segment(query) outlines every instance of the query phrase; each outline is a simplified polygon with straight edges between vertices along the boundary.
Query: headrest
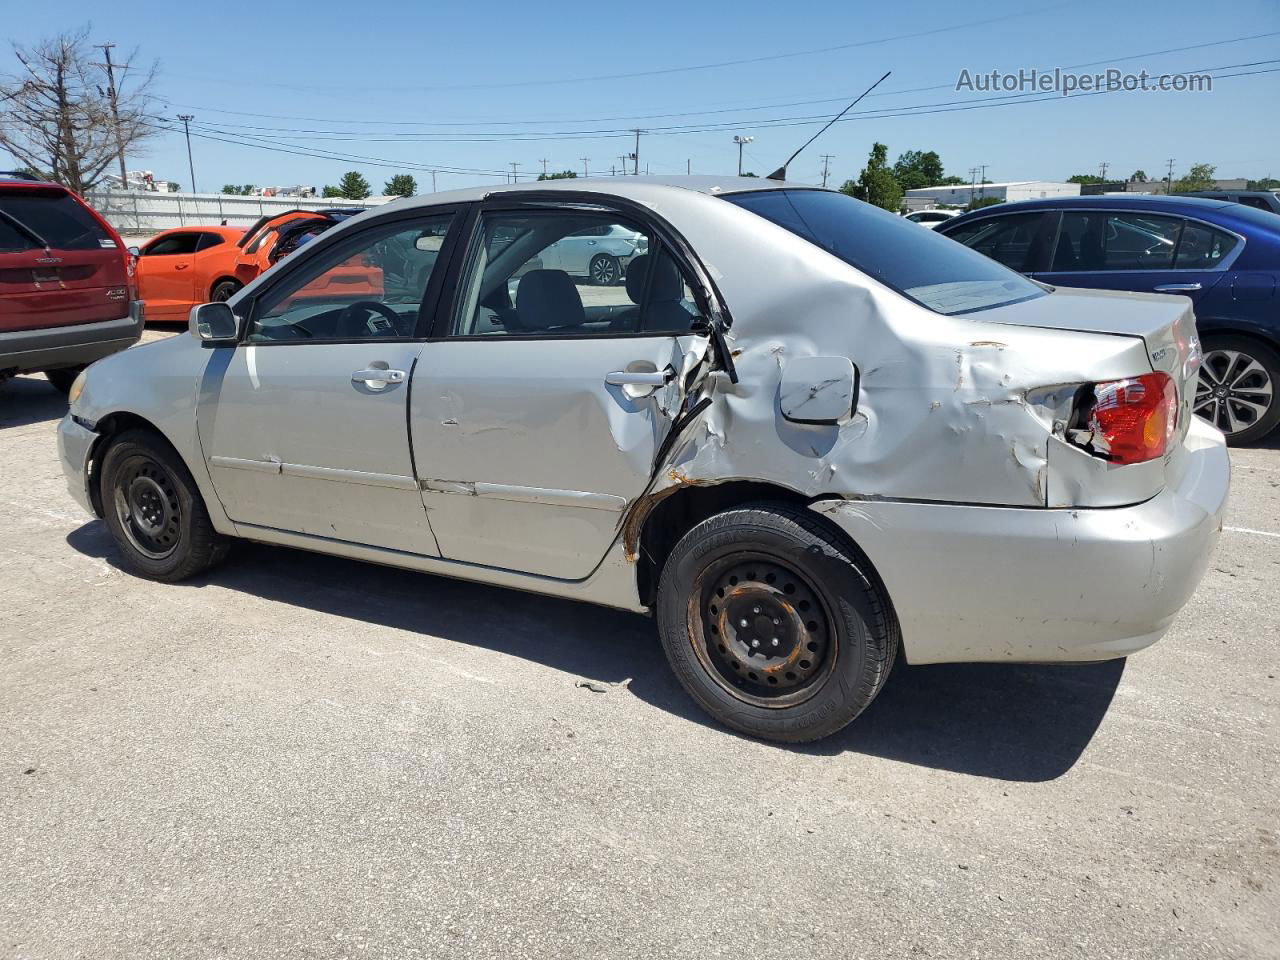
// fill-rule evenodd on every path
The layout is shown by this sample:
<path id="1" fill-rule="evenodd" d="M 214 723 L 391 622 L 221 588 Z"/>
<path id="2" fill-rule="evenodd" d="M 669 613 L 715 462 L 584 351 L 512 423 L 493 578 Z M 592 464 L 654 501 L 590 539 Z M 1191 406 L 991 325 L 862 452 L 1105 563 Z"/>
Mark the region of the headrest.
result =
<path id="1" fill-rule="evenodd" d="M 517 293 L 516 309 L 518 325 L 523 330 L 544 330 L 552 327 L 577 326 L 585 323 L 585 312 L 577 288 L 567 273 L 561 270 L 547 269 L 538 269 L 531 271 L 520 278 Z"/>
<path id="2" fill-rule="evenodd" d="M 649 294 L 651 302 L 677 301 L 683 299 L 683 281 L 675 263 L 667 256 L 659 254 Z M 635 304 L 639 305 L 644 294 L 646 279 L 654 260 L 650 254 L 642 254 L 631 261 L 627 269 L 626 280 L 626 289 L 628 296 Z"/>

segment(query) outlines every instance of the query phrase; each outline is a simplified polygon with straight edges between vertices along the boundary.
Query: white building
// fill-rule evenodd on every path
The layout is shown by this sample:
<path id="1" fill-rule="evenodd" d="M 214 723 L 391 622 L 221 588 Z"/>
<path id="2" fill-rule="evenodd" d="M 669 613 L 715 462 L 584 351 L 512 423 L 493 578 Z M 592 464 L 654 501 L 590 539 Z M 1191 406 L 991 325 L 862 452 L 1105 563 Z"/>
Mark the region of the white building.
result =
<path id="1" fill-rule="evenodd" d="M 905 206 L 910 210 L 926 209 L 938 205 L 964 206 L 977 197 L 993 197 L 1003 201 L 1011 202 L 1057 196 L 1079 196 L 1081 191 L 1079 184 L 1063 182 L 1043 181 L 1013 181 L 1009 182 L 930 187 L 907 190 L 904 197 Z"/>

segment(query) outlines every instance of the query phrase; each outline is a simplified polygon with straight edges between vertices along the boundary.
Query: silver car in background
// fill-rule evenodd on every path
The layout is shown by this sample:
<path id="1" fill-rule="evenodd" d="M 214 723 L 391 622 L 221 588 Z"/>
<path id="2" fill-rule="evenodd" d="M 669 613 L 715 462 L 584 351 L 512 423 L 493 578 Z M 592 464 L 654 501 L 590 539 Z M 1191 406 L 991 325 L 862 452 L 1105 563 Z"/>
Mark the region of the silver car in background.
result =
<path id="1" fill-rule="evenodd" d="M 627 267 L 634 258 L 647 252 L 645 235 L 619 224 L 602 224 L 587 228 L 549 245 L 540 257 L 544 268 L 562 270 L 574 277 L 587 277 L 596 285 L 611 285 L 622 281 Z"/>
<path id="2" fill-rule="evenodd" d="M 754 180 L 616 178 L 434 193 L 369 212 L 331 230 L 225 302 L 193 310 L 190 333 L 101 360 L 77 381 L 58 441 L 72 495 L 107 524 L 125 564 L 143 576 L 172 582 L 209 569 L 239 537 L 654 614 L 667 656 L 686 691 L 719 721 L 752 735 L 797 743 L 836 732 L 872 703 L 901 649 L 909 662 L 1083 662 L 1125 656 L 1156 642 L 1198 585 L 1220 531 L 1230 478 L 1222 434 L 1190 415 L 1199 351 L 1190 303 L 1182 297 L 1052 290 L 941 236 L 836 192 Z M 622 285 L 599 287 L 555 251 L 569 242 L 639 235 Z M 324 276 L 351 261 L 422 280 L 375 298 L 340 295 Z"/>

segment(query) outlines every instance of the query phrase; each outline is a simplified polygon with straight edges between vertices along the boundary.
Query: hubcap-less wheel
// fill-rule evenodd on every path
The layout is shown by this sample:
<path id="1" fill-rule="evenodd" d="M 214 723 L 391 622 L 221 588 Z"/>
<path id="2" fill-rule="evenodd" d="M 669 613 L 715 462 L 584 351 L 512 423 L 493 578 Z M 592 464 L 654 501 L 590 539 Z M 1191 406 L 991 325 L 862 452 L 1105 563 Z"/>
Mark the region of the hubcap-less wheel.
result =
<path id="1" fill-rule="evenodd" d="M 736 698 L 763 707 L 787 707 L 803 701 L 815 692 L 834 664 L 831 621 L 821 598 L 805 579 L 780 562 L 762 555 L 738 555 L 724 559 L 704 572 L 690 600 L 689 634 L 698 656 L 714 680 Z"/>
<path id="2" fill-rule="evenodd" d="M 593 259 L 590 264 L 590 272 L 593 283 L 600 285 L 612 285 L 618 280 L 620 269 L 618 261 L 611 256 L 603 255 Z"/>
<path id="3" fill-rule="evenodd" d="M 140 553 L 153 560 L 162 560 L 173 554 L 179 545 L 181 512 L 176 486 L 166 470 L 148 456 L 134 455 L 122 464 L 117 474 L 113 495 L 114 508 L 121 527 L 129 541 Z"/>
<path id="4" fill-rule="evenodd" d="M 1206 352 L 1200 368 L 1193 411 L 1227 435 L 1239 433 L 1257 424 L 1268 412 L 1274 400 L 1274 385 L 1268 371 L 1257 359 L 1241 351 L 1226 349 L 1217 349 Z"/>

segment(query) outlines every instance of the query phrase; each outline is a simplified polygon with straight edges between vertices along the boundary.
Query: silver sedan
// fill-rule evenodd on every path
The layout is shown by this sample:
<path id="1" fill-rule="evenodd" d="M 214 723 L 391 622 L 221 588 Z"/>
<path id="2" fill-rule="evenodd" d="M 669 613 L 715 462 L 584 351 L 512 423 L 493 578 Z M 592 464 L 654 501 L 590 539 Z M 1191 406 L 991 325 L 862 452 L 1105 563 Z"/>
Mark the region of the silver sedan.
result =
<path id="1" fill-rule="evenodd" d="M 721 722 L 753 735 L 796 743 L 839 730 L 873 701 L 900 651 L 910 661 L 1079 662 L 1126 656 L 1157 641 L 1197 586 L 1220 531 L 1230 477 L 1222 434 L 1190 415 L 1199 354 L 1191 305 L 1181 297 L 1047 289 L 929 230 L 835 192 L 757 180 L 625 178 L 437 193 L 369 212 L 331 230 L 225 302 L 195 308 L 189 333 L 98 361 L 75 383 L 58 439 L 72 494 L 109 527 L 123 562 L 142 576 L 173 582 L 218 563 L 238 537 L 652 613 L 671 663 L 688 694 Z M 554 258 L 568 238 L 634 236 L 624 285 L 600 286 Z M 359 294 L 328 281 L 361 265 Z"/>

